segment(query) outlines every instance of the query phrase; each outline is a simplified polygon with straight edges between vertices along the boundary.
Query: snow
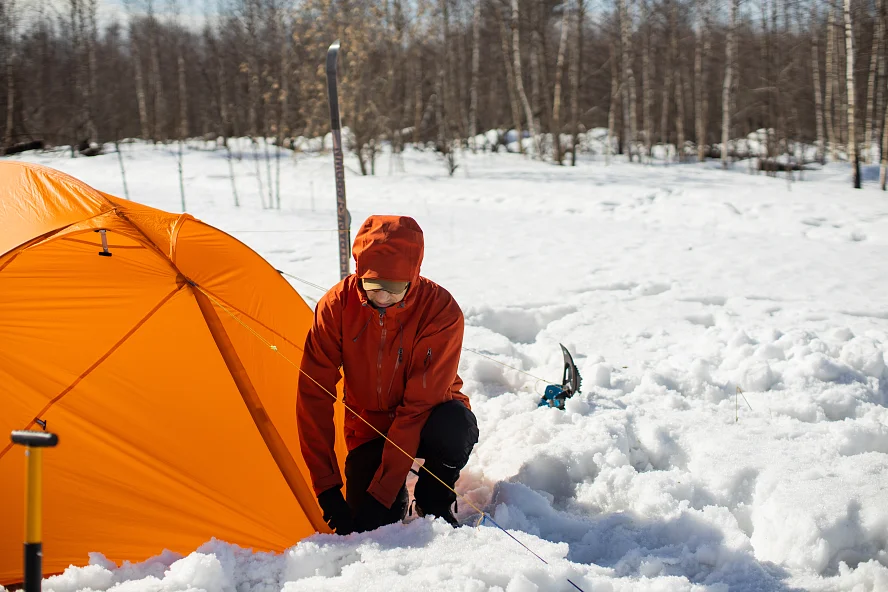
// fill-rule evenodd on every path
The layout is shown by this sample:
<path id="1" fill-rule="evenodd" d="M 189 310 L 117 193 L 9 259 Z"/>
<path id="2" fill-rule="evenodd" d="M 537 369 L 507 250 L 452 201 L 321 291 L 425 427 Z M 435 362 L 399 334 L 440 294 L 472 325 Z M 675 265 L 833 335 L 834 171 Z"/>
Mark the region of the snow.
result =
<path id="1" fill-rule="evenodd" d="M 410 149 L 398 160 L 382 155 L 375 177 L 359 177 L 356 159 L 346 157 L 347 192 L 354 228 L 370 213 L 398 213 L 414 216 L 427 234 L 423 274 L 450 289 L 466 313 L 465 346 L 488 357 L 464 352 L 459 369 L 479 421 L 482 436 L 458 484 L 462 529 L 422 518 L 347 537 L 315 534 L 281 554 L 254 553 L 213 539 L 184 557 L 158 549 L 159 556 L 143 564 L 116 566 L 97 553 L 45 582 L 44 590 L 295 592 L 303 590 L 494 590 L 502 592 L 565 590 L 606 591 L 844 590 L 862 592 L 888 590 L 888 286 L 884 264 L 888 233 L 888 198 L 870 181 L 861 192 L 850 189 L 850 166 L 835 163 L 804 174 L 803 180 L 749 175 L 745 163 L 721 172 L 719 163 L 670 166 L 636 164 L 585 157 L 575 169 L 532 161 L 513 153 L 460 154 L 454 178 L 435 154 Z M 234 148 L 240 208 L 234 209 L 225 151 L 193 142 L 184 157 L 188 211 L 249 244 L 279 269 L 325 287 L 336 283 L 338 271 L 332 156 L 325 153 L 286 154 L 281 162 L 282 210 L 262 209 L 257 174 L 268 200 L 268 168 L 245 143 Z M 131 196 L 140 202 L 176 212 L 180 207 L 175 149 L 132 144 L 123 147 Z M 105 192 L 124 194 L 116 155 L 71 159 L 55 152 L 19 156 L 72 173 Z M 569 400 L 565 411 L 536 407 L 547 382 L 561 380 L 560 342 L 572 350 L 584 380 L 583 393 Z M 475 505 L 546 562 L 542 562 L 488 520 L 479 525 Z M 292 285 L 312 303 L 322 292 L 294 280 Z M 605 140 L 592 131 L 585 142 Z M 306 151 L 320 142 L 302 139 Z M 478 139 L 496 141 L 495 131 Z"/>

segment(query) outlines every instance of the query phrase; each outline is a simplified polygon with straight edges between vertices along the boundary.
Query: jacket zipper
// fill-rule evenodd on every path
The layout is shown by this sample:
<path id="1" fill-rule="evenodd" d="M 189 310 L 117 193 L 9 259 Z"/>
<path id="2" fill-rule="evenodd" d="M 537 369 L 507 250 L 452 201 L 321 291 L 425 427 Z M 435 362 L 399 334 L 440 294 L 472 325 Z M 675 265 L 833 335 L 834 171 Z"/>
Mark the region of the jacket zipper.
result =
<path id="1" fill-rule="evenodd" d="M 386 399 L 389 400 L 394 380 L 397 374 L 397 371 L 402 361 L 403 349 L 403 326 L 399 321 L 399 336 L 400 340 L 397 358 L 396 363 L 393 370 L 392 376 L 389 387 L 387 392 Z"/>
<path id="2" fill-rule="evenodd" d="M 381 396 L 382 384 L 382 365 L 384 348 L 387 332 L 384 321 L 384 310 L 379 313 L 379 323 L 382 328 L 379 351 L 378 350 L 377 371 L 377 391 L 378 407 L 381 411 L 383 409 Z"/>
<path id="3" fill-rule="evenodd" d="M 427 372 L 431 362 L 432 354 L 432 350 L 430 346 L 427 351 L 426 357 L 424 363 L 424 370 L 423 374 L 422 381 L 423 388 L 426 388 L 427 384 L 426 378 Z"/>

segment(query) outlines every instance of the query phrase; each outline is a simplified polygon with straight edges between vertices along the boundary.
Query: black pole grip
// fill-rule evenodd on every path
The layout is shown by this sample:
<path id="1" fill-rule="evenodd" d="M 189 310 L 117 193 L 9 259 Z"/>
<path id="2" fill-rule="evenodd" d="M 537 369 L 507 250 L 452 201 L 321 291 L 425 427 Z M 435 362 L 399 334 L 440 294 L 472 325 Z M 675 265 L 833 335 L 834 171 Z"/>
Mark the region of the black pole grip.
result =
<path id="1" fill-rule="evenodd" d="M 34 448 L 55 447 L 58 443 L 58 435 L 48 432 L 20 430 L 11 432 L 11 439 L 13 443 Z"/>
<path id="2" fill-rule="evenodd" d="M 23 588 L 24 592 L 41 592 L 42 582 L 42 543 L 25 543 L 24 546 L 25 571 L 24 576 L 24 584 Z"/>

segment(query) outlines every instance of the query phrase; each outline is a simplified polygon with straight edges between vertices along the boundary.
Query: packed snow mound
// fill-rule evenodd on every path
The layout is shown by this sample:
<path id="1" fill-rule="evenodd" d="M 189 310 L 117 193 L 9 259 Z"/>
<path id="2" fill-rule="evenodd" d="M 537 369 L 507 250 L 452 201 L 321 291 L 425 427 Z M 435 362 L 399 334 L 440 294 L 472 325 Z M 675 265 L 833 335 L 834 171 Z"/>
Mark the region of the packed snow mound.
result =
<path id="1" fill-rule="evenodd" d="M 185 556 L 165 552 L 144 563 L 116 566 L 97 553 L 43 584 L 46 591 L 140 591 L 463 590 L 514 592 L 561 590 L 607 591 L 888 591 L 888 308 L 884 255 L 888 234 L 888 204 L 874 186 L 853 192 L 847 165 L 829 165 L 796 182 L 697 165 L 662 167 L 583 161 L 580 166 L 558 168 L 512 154 L 458 153 L 460 168 L 452 178 L 433 154 L 409 150 L 397 158 L 382 157 L 376 177 L 360 177 L 354 156 L 347 155 L 348 199 L 354 225 L 372 212 L 414 215 L 427 236 L 423 274 L 449 289 L 466 313 L 465 347 L 459 370 L 479 421 L 481 438 L 458 484 L 460 530 L 423 518 L 348 537 L 315 535 L 279 554 L 253 553 L 214 539 Z M 183 161 L 189 211 L 251 245 L 277 268 L 323 287 L 338 281 L 332 156 L 300 153 L 281 160 L 282 208 L 267 210 L 275 167 L 257 166 L 264 153 L 235 142 L 230 170 L 226 151 L 190 150 Z M 124 159 L 133 199 L 172 211 L 180 206 L 176 156 L 166 148 L 126 145 Z M 78 160 L 31 154 L 22 157 L 65 170 L 110 193 L 123 193 L 116 154 Z M 561 342 L 572 351 L 584 380 L 582 393 L 568 400 L 564 411 L 537 407 L 547 383 L 561 382 Z M 580 140 L 601 150 L 607 134 L 593 129 Z M 294 279 L 293 284 L 311 303 L 323 293 Z M 232 182 L 239 192 L 240 207 L 233 207 Z"/>

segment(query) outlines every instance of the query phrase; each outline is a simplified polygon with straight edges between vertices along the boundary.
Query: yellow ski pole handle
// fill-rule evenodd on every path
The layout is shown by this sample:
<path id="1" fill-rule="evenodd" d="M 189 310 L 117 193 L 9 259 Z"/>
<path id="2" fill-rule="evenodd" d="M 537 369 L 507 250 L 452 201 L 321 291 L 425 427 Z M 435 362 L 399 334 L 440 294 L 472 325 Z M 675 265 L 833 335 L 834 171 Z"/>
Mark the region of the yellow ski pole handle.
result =
<path id="1" fill-rule="evenodd" d="M 14 431 L 11 435 L 12 442 L 26 447 L 27 465 L 25 538 L 24 549 L 24 592 L 40 592 L 42 583 L 42 543 L 41 539 L 42 521 L 42 464 L 43 448 L 57 446 L 58 436 L 49 432 L 26 431 Z"/>

